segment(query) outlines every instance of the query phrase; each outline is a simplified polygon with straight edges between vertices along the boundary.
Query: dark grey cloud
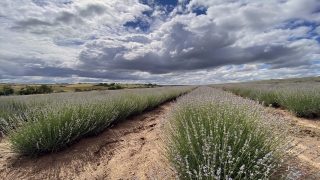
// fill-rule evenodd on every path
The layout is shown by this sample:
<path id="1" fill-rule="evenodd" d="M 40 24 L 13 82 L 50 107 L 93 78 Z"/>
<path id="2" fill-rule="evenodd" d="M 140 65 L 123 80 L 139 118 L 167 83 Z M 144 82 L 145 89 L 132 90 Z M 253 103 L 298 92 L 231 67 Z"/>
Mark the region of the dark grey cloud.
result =
<path id="1" fill-rule="evenodd" d="M 91 17 L 97 15 L 101 15 L 106 11 L 106 7 L 100 4 L 91 4 L 86 7 L 86 8 L 79 11 L 79 15 L 83 17 Z"/>
<path id="2" fill-rule="evenodd" d="M 49 2 L 48 2 L 41 0 L 32 0 L 32 2 L 38 6 L 43 7 L 49 5 Z"/>
<path id="3" fill-rule="evenodd" d="M 25 65 L 20 65 L 11 63 L 7 63 L 3 62 L 2 64 L 5 65 L 6 69 L 4 69 L 0 68 L 0 70 L 2 69 L 5 73 L 6 74 L 10 74 L 10 76 L 14 77 L 14 76 L 18 77 L 29 76 L 53 77 L 69 77 L 73 76 L 77 77 L 98 78 L 108 79 L 121 80 L 139 80 L 143 79 L 147 80 L 148 78 L 141 77 L 137 75 L 133 75 L 127 72 L 102 71 L 92 71 L 75 69 L 71 68 L 59 67 L 52 67 L 48 66 L 44 67 L 43 66 L 39 64 L 37 68 L 37 66 L 29 67 Z M 0 75 L 4 75 L 2 74 L 0 73 Z"/>
<path id="4" fill-rule="evenodd" d="M 56 21 L 58 22 L 62 22 L 68 24 L 74 23 L 75 20 L 78 19 L 76 15 L 72 13 L 68 12 L 64 11 L 66 12 L 63 12 L 57 16 Z M 78 22 L 81 22 L 79 19 Z"/>
<path id="5" fill-rule="evenodd" d="M 23 31 L 29 28 L 32 28 L 40 26 L 53 26 L 54 24 L 55 23 L 46 22 L 38 19 L 32 18 L 30 18 L 26 20 L 17 21 L 15 25 L 10 28 L 13 30 Z"/>
<path id="6" fill-rule="evenodd" d="M 234 46 L 238 39 L 233 35 L 223 30 L 212 22 L 201 29 L 201 33 L 187 29 L 187 25 L 178 22 L 171 25 L 169 29 L 161 32 L 162 36 L 159 40 L 160 46 L 153 46 L 145 42 L 158 42 L 151 39 L 145 40 L 140 39 L 135 41 L 131 39 L 121 40 L 116 38 L 112 40 L 98 40 L 87 44 L 85 49 L 80 53 L 79 58 L 82 63 L 81 67 L 93 69 L 105 69 L 110 70 L 115 69 L 148 72 L 152 74 L 162 74 L 180 71 L 197 70 L 210 68 L 214 68 L 226 65 L 239 65 L 249 63 L 264 63 L 272 65 L 272 68 L 291 67 L 295 67 L 303 65 L 311 65 L 309 61 L 301 60 L 303 56 L 297 47 L 289 47 L 285 44 L 277 44 L 273 45 L 268 44 L 248 47 L 244 47 Z M 140 44 L 130 49 L 126 48 L 126 43 L 137 42 Z M 133 59 L 127 58 L 128 54 L 132 55 Z M 158 51 L 152 51 L 151 48 L 156 48 Z M 119 41 L 110 45 L 109 42 Z M 142 38 L 146 39 L 147 35 Z"/>
<path id="7" fill-rule="evenodd" d="M 106 12 L 106 8 L 104 5 L 98 4 L 90 4 L 82 8 L 77 7 L 76 12 L 63 11 L 58 14 L 54 17 L 53 16 L 53 20 L 49 19 L 52 17 L 44 17 L 34 18 L 34 17 L 16 21 L 14 25 L 10 27 L 11 30 L 24 32 L 30 30 L 30 32 L 32 32 L 36 34 L 42 34 L 49 33 L 49 29 L 51 30 L 58 27 L 60 22 L 66 25 L 77 24 L 77 25 L 84 24 L 84 20 L 92 18 L 92 17 L 101 15 Z M 49 4 L 50 3 L 39 1 L 35 1 L 35 3 L 39 6 L 45 6 Z"/>

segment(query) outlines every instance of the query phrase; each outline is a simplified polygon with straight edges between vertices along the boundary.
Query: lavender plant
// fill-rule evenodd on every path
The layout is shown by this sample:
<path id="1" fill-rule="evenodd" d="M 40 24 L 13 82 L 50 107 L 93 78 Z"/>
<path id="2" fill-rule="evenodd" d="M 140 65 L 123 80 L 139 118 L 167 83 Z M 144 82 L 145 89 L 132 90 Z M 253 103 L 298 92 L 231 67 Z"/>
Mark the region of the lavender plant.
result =
<path id="1" fill-rule="evenodd" d="M 316 117 L 320 116 L 320 84 L 312 83 L 314 84 L 299 83 L 301 84 L 297 84 L 293 85 L 293 84 L 280 88 L 277 93 L 279 101 L 280 106 L 293 112 L 296 116 L 303 117 Z"/>
<path id="2" fill-rule="evenodd" d="M 262 102 L 266 105 L 271 105 L 276 107 L 280 106 L 293 112 L 296 116 L 303 117 L 318 117 L 320 114 L 320 83 L 298 83 L 274 84 L 231 84 L 227 85 L 217 86 L 215 87 L 221 87 L 225 90 L 229 91 L 241 96 Z"/>
<path id="3" fill-rule="evenodd" d="M 12 97 L 6 107 L 7 110 L 11 108 L 11 114 L 1 117 L 2 125 L 2 130 L 6 135 L 11 144 L 12 151 L 25 156 L 37 156 L 49 152 L 58 150 L 67 146 L 73 143 L 77 140 L 83 137 L 100 133 L 112 123 L 121 121 L 130 115 L 138 113 L 149 107 L 152 107 L 156 105 L 179 95 L 194 88 L 195 87 L 187 87 L 156 88 L 148 90 L 123 90 L 115 92 L 92 92 L 78 93 L 52 94 L 40 96 L 18 97 Z M 12 110 L 13 106 L 18 108 Z M 24 107 L 21 109 L 18 107 Z"/>
<path id="4" fill-rule="evenodd" d="M 179 98 L 177 104 L 172 109 L 167 119 L 164 140 L 164 154 L 178 175 L 180 179 L 268 179 L 292 156 L 287 152 L 292 147 L 290 144 L 291 140 L 288 135 L 289 129 L 281 120 L 265 113 L 260 105 L 253 101 L 247 100 L 234 96 L 229 93 L 208 87 L 200 87 L 187 95 Z"/>

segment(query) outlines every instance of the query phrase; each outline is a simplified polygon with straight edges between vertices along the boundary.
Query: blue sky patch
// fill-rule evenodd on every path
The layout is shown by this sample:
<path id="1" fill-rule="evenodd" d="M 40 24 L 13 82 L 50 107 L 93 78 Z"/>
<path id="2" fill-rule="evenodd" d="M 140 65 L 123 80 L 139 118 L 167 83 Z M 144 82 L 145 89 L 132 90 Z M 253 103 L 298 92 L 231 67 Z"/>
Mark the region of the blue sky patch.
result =
<path id="1" fill-rule="evenodd" d="M 291 29 L 289 30 L 295 29 L 302 26 L 309 27 L 313 28 L 310 30 L 314 30 L 319 24 L 315 23 L 316 22 L 311 22 L 300 19 L 292 19 L 283 23 L 287 23 L 286 24 L 283 29 Z"/>
<path id="2" fill-rule="evenodd" d="M 319 45 L 320 43 L 320 37 L 317 37 L 316 39 L 318 43 Z"/>
<path id="3" fill-rule="evenodd" d="M 159 0 L 155 2 L 159 3 L 161 5 L 166 6 L 167 5 L 176 6 L 178 4 L 178 0 Z"/>
<path id="4" fill-rule="evenodd" d="M 270 65 L 265 64 L 263 65 L 258 69 L 268 69 L 272 66 Z"/>
<path id="5" fill-rule="evenodd" d="M 32 0 L 32 2 L 38 6 L 43 7 L 49 5 L 49 3 L 45 1 L 41 0 Z"/>
<path id="6" fill-rule="evenodd" d="M 227 66 L 226 70 L 230 70 L 234 68 L 233 67 L 232 65 L 228 66 Z"/>
<path id="7" fill-rule="evenodd" d="M 53 39 L 53 42 L 58 46 L 79 46 L 84 44 L 86 42 L 81 40 L 65 39 L 61 39 L 55 38 L 57 39 Z"/>
<path id="8" fill-rule="evenodd" d="M 195 8 L 197 9 L 193 10 L 193 13 L 196 13 L 197 17 L 199 15 L 203 15 L 201 14 L 205 15 L 206 13 L 206 9 L 204 8 Z"/>
<path id="9" fill-rule="evenodd" d="M 125 27 L 129 27 L 134 28 L 134 29 L 138 27 L 139 29 L 143 31 L 147 31 L 150 27 L 150 25 L 147 21 L 143 21 L 141 18 L 137 18 L 136 21 L 131 21 L 124 24 Z"/>

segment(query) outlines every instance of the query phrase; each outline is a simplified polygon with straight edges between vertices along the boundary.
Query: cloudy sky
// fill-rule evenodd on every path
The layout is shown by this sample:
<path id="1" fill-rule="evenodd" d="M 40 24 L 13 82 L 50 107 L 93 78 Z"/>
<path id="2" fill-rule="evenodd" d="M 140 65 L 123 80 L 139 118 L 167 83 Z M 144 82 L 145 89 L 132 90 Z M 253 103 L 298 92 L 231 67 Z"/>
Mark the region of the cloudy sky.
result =
<path id="1" fill-rule="evenodd" d="M 320 76 L 320 0 L 314 0 L 89 0 L 0 0 L 0 82 L 25 83 L 64 83 L 97 82 L 148 83 L 167 84 L 205 84 L 295 77 Z"/>

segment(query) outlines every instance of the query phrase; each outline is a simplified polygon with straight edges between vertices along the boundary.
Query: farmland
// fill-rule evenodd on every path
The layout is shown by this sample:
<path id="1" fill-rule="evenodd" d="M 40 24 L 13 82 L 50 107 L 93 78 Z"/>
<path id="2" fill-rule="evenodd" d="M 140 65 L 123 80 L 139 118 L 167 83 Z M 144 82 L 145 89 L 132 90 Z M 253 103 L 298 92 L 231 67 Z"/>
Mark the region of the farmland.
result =
<path id="1" fill-rule="evenodd" d="M 61 149 L 79 139 L 85 136 L 97 134 L 112 124 L 121 121 L 129 116 L 142 112 L 144 110 L 148 110 L 168 100 L 176 97 L 190 90 L 193 87 L 172 87 L 170 88 L 163 88 L 151 90 L 143 90 L 143 89 L 127 91 L 82 93 L 52 94 L 45 96 L 35 96 L 29 97 L 25 96 L 7 97 L 3 98 L 0 105 L 1 109 L 0 113 L 1 117 L 1 131 L 8 136 L 8 138 L 12 145 L 11 147 L 14 152 L 26 156 L 36 156 L 40 154 Z"/>
<path id="2" fill-rule="evenodd" d="M 303 120 L 298 113 L 282 109 L 261 106 L 262 99 L 256 102 L 256 98 L 245 99 L 219 89 L 222 85 L 217 88 L 207 87 L 200 87 L 192 91 L 196 87 L 173 87 L 146 89 L 68 93 L 43 95 L 2 97 L 0 105 L 0 116 L 2 120 L 2 130 L 6 136 L 2 139 L 1 146 L 11 146 L 10 150 L 1 147 L 1 176 L 13 179 L 79 178 L 96 179 L 221 179 L 229 178 L 234 179 L 282 179 L 317 178 L 315 171 L 319 171 L 317 155 L 319 148 L 319 130 L 318 119 L 313 115 L 311 120 Z M 175 101 L 159 105 L 186 92 L 190 93 L 180 97 Z M 240 84 L 233 84 L 232 87 L 246 87 Z M 300 160 L 308 165 L 299 166 Z M 307 139 L 307 143 L 299 142 Z M 38 156 L 37 158 L 22 156 Z M 301 91 L 303 86 L 295 91 Z"/>
<path id="3" fill-rule="evenodd" d="M 130 84 L 110 83 L 80 83 L 74 84 L 63 83 L 59 84 L 42 84 L 51 88 L 53 88 L 52 89 L 54 93 L 71 92 L 95 91 L 111 90 L 118 89 L 129 89 L 144 88 L 148 88 L 161 87 L 164 85 L 150 84 L 152 83 L 144 84 Z M 40 84 L 17 84 L 11 83 L 13 84 L 0 84 L 0 93 L 1 91 L 3 86 L 8 86 L 13 89 L 14 93 L 14 94 L 18 94 L 22 90 L 26 90 L 29 88 L 35 89 L 40 87 L 42 85 Z"/>

